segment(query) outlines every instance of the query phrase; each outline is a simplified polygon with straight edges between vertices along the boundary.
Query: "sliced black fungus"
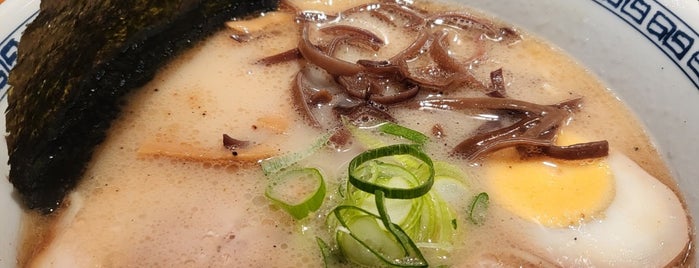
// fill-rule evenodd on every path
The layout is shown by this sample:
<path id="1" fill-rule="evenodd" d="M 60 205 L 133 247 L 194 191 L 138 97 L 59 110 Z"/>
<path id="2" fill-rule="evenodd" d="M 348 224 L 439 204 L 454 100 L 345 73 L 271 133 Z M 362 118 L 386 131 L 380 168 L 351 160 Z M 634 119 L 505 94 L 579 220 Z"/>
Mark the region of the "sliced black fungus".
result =
<path id="1" fill-rule="evenodd" d="M 316 117 L 308 100 L 308 84 L 310 83 L 304 72 L 299 72 L 295 77 L 291 87 L 291 93 L 294 106 L 296 109 L 310 126 L 317 128 L 321 127 L 320 123 Z"/>
<path id="2" fill-rule="evenodd" d="M 302 58 L 298 48 L 294 48 L 271 56 L 268 56 L 264 58 L 258 60 L 257 63 L 267 65 L 272 65 L 290 61 L 295 60 Z"/>
<path id="3" fill-rule="evenodd" d="M 348 106 L 337 106 L 333 108 L 333 112 L 335 113 L 338 118 L 344 116 L 354 123 L 358 125 L 362 125 L 369 124 L 377 122 L 387 122 L 385 121 L 396 122 L 395 118 L 388 113 L 382 106 L 373 105 L 368 103 L 361 104 L 347 107 Z"/>
<path id="4" fill-rule="evenodd" d="M 310 95 L 309 104 L 315 105 L 322 104 L 327 104 L 331 102 L 333 98 L 332 94 L 327 90 L 320 90 Z"/>
<path id="5" fill-rule="evenodd" d="M 250 141 L 239 140 L 232 137 L 226 134 L 222 134 L 222 143 L 224 147 L 234 152 L 238 149 L 243 149 L 248 147 L 251 143 Z"/>
<path id="6" fill-rule="evenodd" d="M 486 94 L 491 97 L 503 98 L 507 98 L 507 95 L 502 68 L 500 68 L 490 73 L 491 85 L 491 91 Z"/>
<path id="7" fill-rule="evenodd" d="M 453 155 L 472 161 L 488 153 L 507 147 L 521 147 L 520 152 L 533 155 L 540 153 L 552 157 L 566 159 L 580 159 L 601 157 L 608 155 L 608 146 L 607 141 L 598 141 L 561 147 L 554 144 L 557 131 L 571 115 L 570 106 L 576 106 L 580 103 L 580 99 L 571 100 L 554 105 L 541 105 L 518 100 L 503 98 L 443 98 L 417 101 L 409 105 L 409 107 L 420 108 L 428 108 L 446 110 L 483 110 L 512 111 L 514 116 L 519 119 L 511 125 L 492 130 L 488 130 L 469 137 L 457 145 L 452 151 Z"/>
<path id="8" fill-rule="evenodd" d="M 542 150 L 545 155 L 556 158 L 570 160 L 574 160 L 583 159 L 604 157 L 608 155 L 609 149 L 609 143 L 605 140 L 598 141 L 583 143 L 575 144 L 567 146 L 545 146 Z"/>
<path id="9" fill-rule="evenodd" d="M 389 110 L 392 106 L 450 110 L 484 110 L 513 119 L 514 123 L 505 123 L 500 120 L 486 122 L 453 149 L 452 154 L 471 161 L 496 150 L 507 147 L 515 147 L 525 156 L 545 155 L 563 159 L 579 159 L 601 157 L 608 153 L 607 141 L 601 141 L 564 146 L 556 146 L 554 142 L 559 129 L 574 112 L 581 109 L 582 99 L 577 98 L 550 105 L 541 105 L 509 98 L 502 68 L 490 72 L 490 86 L 481 83 L 470 71 L 486 54 L 486 42 L 510 46 L 522 38 L 514 28 L 499 27 L 492 21 L 461 12 L 440 12 L 430 15 L 407 4 L 387 3 L 361 5 L 332 15 L 295 10 L 299 15 L 302 29 L 298 50 L 306 65 L 321 67 L 344 92 L 334 92 L 331 96 L 338 99 L 352 99 L 351 103 L 346 105 L 333 105 L 332 110 L 336 117 L 344 117 L 359 125 L 369 124 L 378 121 L 395 121 Z M 361 59 L 351 62 L 336 57 L 335 52 L 340 46 L 350 45 L 369 50 L 379 50 L 386 42 L 370 30 L 342 22 L 352 14 L 364 12 L 390 27 L 409 32 L 415 38 L 407 47 L 387 59 Z M 314 114 L 322 104 L 327 103 L 328 94 L 321 91 L 311 94 L 304 90 L 306 77 L 301 71 L 297 77 L 293 87 L 294 102 L 311 126 L 320 127 L 319 123 Z M 462 40 L 472 40 L 472 55 L 455 56 L 449 48 L 451 38 L 454 33 L 463 34 Z M 485 90 L 487 98 L 447 98 L 443 96 L 456 88 Z M 443 136 L 444 130 L 434 125 L 433 135 L 439 137 Z M 424 100 L 414 100 L 418 96 L 430 96 Z M 323 36 L 312 41 L 310 36 Z"/>

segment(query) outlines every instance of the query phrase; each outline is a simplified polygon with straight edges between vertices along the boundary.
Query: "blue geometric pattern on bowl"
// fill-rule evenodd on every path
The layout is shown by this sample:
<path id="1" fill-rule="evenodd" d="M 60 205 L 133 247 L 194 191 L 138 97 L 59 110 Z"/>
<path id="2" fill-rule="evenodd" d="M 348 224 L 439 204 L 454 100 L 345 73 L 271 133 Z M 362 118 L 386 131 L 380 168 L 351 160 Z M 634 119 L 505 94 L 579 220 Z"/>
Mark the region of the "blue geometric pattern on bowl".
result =
<path id="1" fill-rule="evenodd" d="M 24 30 L 29 22 L 35 18 L 38 13 L 38 10 L 27 18 L 12 31 L 9 35 L 2 37 L 0 44 L 0 101 L 6 97 L 7 91 L 9 89 L 8 80 L 10 70 L 17 64 L 17 52 L 18 42 Z"/>
<path id="2" fill-rule="evenodd" d="M 623 20 L 642 34 L 674 62 L 698 89 L 699 89 L 699 43 L 699 34 L 683 20 L 667 8 L 662 4 L 655 0 L 593 0 L 597 3 Z"/>

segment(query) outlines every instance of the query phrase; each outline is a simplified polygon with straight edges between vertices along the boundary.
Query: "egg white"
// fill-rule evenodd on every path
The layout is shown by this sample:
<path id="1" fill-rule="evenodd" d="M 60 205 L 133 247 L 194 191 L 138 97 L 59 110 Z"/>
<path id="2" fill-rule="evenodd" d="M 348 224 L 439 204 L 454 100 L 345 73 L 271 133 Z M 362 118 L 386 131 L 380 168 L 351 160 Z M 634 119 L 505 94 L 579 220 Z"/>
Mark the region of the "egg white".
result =
<path id="1" fill-rule="evenodd" d="M 566 267 L 611 267 L 656 267 L 665 265 L 670 262 L 687 247 L 689 240 L 689 221 L 682 204 L 674 192 L 640 167 L 626 156 L 617 152 L 612 152 L 607 160 L 614 175 L 616 193 L 610 205 L 605 211 L 603 217 L 575 226 L 564 228 L 551 228 L 528 221 L 522 224 L 521 234 L 539 250 L 533 250 L 550 261 Z"/>

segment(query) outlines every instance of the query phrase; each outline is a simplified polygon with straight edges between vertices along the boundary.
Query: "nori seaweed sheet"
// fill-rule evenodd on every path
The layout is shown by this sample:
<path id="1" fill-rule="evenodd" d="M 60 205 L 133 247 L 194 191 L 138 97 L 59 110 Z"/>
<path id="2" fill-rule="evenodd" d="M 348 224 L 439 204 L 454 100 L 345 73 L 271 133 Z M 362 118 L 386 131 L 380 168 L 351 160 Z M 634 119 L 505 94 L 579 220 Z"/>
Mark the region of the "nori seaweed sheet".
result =
<path id="1" fill-rule="evenodd" d="M 96 0 L 43 0 L 40 13 L 26 30 L 19 45 L 19 62 L 10 75 L 11 89 L 8 94 L 9 105 L 6 114 L 7 142 L 9 154 L 10 174 L 9 178 L 27 207 L 49 213 L 59 206 L 65 195 L 76 186 L 96 145 L 103 141 L 112 120 L 118 116 L 124 95 L 148 82 L 159 68 L 178 53 L 221 28 L 226 20 L 253 15 L 276 8 L 277 0 L 246 1 L 230 0 L 142 0 L 128 1 Z"/>

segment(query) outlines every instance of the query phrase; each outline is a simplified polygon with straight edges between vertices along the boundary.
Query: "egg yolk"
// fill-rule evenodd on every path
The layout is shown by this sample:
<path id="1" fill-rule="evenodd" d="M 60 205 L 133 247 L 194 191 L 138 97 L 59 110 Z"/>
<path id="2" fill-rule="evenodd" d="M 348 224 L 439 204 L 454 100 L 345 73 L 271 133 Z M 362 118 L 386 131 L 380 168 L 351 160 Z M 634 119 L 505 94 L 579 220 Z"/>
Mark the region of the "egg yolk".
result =
<path id="1" fill-rule="evenodd" d="M 549 227 L 559 227 L 574 226 L 593 219 L 603 217 L 603 213 L 610 204 L 615 194 L 615 190 L 613 176 L 607 163 L 602 159 L 585 160 L 575 161 L 540 158 L 522 160 L 518 153 L 514 149 L 502 151 L 496 154 L 484 165 L 487 170 L 488 182 L 492 201 L 497 203 L 520 217 L 536 222 Z"/>

